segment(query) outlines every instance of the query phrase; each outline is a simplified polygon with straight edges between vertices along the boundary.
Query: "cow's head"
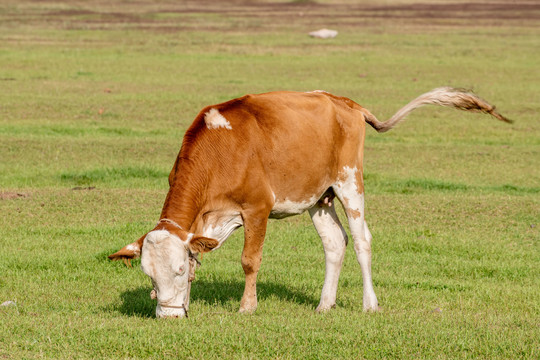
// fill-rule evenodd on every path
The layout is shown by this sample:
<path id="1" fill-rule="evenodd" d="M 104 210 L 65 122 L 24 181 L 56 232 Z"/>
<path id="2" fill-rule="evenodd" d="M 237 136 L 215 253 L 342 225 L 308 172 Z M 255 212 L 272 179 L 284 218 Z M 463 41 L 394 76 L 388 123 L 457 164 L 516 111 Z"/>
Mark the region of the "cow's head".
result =
<path id="1" fill-rule="evenodd" d="M 183 317 L 187 315 L 186 309 L 189 301 L 189 291 L 190 274 L 194 274 L 196 262 L 195 258 L 197 254 L 210 251 L 219 245 L 217 240 L 191 234 L 185 231 L 179 231 L 168 226 L 159 226 L 141 238 L 142 240 L 129 245 L 109 257 L 114 260 L 133 258 L 141 253 L 141 267 L 144 273 L 151 278 L 153 286 L 150 296 L 157 299 L 156 317 L 160 318 L 171 317 Z M 138 245 L 140 250 L 135 249 Z"/>
<path id="2" fill-rule="evenodd" d="M 181 239 L 180 234 L 176 234 L 163 229 L 149 232 L 144 239 L 141 258 L 141 267 L 144 273 L 150 277 L 154 288 L 150 296 L 157 299 L 156 317 L 160 318 L 167 317 L 186 317 L 189 299 L 189 291 L 190 273 L 192 277 L 197 263 L 193 260 L 197 254 L 210 251 L 219 245 L 216 240 L 204 237 L 188 234 L 185 239 Z"/>

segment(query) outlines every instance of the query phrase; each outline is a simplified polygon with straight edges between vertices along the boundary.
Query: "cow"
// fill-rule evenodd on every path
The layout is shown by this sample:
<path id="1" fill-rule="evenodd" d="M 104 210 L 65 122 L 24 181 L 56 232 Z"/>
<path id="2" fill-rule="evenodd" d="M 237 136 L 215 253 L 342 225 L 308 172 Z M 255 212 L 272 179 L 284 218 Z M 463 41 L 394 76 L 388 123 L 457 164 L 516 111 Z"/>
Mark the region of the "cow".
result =
<path id="1" fill-rule="evenodd" d="M 170 185 L 159 220 L 154 228 L 134 242 L 108 257 L 113 260 L 130 260 L 141 255 L 141 269 L 151 278 L 153 285 L 152 298 L 157 298 L 156 317 L 184 317 L 188 316 L 189 292 L 200 254 L 218 249 L 237 228 L 244 226 L 244 244 L 240 262 L 245 274 L 245 286 L 239 309 L 240 313 L 253 313 L 257 307 L 256 281 L 262 258 L 262 252 L 268 218 L 279 219 L 308 212 L 322 241 L 325 255 L 325 277 L 317 312 L 323 312 L 335 307 L 338 282 L 348 238 L 335 210 L 334 199 L 338 199 L 344 208 L 363 280 L 363 310 L 376 312 L 379 308 L 372 281 L 371 266 L 371 247 L 372 237 L 364 216 L 363 152 L 366 123 L 380 133 L 390 130 L 416 108 L 429 104 L 487 113 L 504 122 L 512 122 L 494 110 L 496 108 L 467 90 L 443 87 L 423 94 L 402 108 L 387 121 L 381 122 L 369 111 L 348 98 L 336 96 L 324 91 L 300 92 L 282 91 L 248 95 L 202 109 L 185 134 L 181 148 L 168 179 Z"/>

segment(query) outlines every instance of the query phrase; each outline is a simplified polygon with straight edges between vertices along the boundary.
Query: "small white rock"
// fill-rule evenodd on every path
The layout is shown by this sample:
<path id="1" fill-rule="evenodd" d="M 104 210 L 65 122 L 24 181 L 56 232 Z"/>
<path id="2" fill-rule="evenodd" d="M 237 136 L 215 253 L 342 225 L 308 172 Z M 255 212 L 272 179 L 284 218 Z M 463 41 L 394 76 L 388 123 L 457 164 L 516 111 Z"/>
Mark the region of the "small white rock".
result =
<path id="1" fill-rule="evenodd" d="M 13 301 L 6 301 L 1 304 L 0 305 L 0 306 L 4 307 L 11 306 L 11 305 L 16 306 L 16 303 Z"/>
<path id="2" fill-rule="evenodd" d="M 311 32 L 308 34 L 312 37 L 324 39 L 333 38 L 337 37 L 338 31 L 324 28 L 316 31 Z"/>

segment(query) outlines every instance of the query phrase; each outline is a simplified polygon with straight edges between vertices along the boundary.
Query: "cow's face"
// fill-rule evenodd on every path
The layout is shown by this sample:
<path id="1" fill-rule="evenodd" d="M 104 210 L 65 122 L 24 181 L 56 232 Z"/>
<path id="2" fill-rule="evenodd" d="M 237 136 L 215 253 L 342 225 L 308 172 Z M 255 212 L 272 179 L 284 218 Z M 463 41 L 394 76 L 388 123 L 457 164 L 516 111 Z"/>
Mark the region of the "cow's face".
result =
<path id="1" fill-rule="evenodd" d="M 185 317 L 188 298 L 188 293 L 190 266 L 190 252 L 195 253 L 210 251 L 218 245 L 217 241 L 212 239 L 190 235 L 188 239 L 183 240 L 178 236 L 166 230 L 155 230 L 148 233 L 144 241 L 141 253 L 141 268 L 152 280 L 154 288 L 151 296 L 157 298 L 156 317 L 160 318 L 167 317 Z"/>

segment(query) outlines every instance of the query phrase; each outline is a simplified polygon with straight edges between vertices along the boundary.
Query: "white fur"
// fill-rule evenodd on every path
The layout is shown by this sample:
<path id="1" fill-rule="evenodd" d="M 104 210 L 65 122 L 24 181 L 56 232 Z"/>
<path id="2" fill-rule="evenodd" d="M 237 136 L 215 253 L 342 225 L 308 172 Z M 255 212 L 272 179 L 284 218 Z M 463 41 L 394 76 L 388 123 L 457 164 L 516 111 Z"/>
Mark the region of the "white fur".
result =
<path id="1" fill-rule="evenodd" d="M 213 108 L 212 108 L 207 112 L 205 113 L 205 117 L 204 119 L 208 129 L 212 129 L 223 128 L 230 130 L 232 130 L 231 124 L 229 122 L 217 109 Z"/>
<path id="2" fill-rule="evenodd" d="M 171 308 L 157 304 L 156 309 L 156 317 L 159 318 L 175 317 L 182 318 L 186 316 L 186 313 L 184 309 L 172 308 Z"/>
<path id="3" fill-rule="evenodd" d="M 281 201 L 280 200 L 276 200 L 273 207 L 271 212 L 270 217 L 277 218 L 281 218 L 293 215 L 297 215 L 302 213 L 309 209 L 316 203 L 319 197 L 313 196 L 307 200 L 303 201 L 292 201 L 287 198 Z"/>
<path id="4" fill-rule="evenodd" d="M 358 174 L 359 170 L 356 168 L 344 167 L 340 175 L 340 180 L 334 187 L 334 191 L 345 207 L 351 233 L 354 240 L 354 248 L 362 271 L 363 283 L 363 308 L 367 311 L 374 311 L 378 310 L 378 302 L 373 287 L 371 269 L 371 235 L 365 221 L 364 210 L 364 194 L 360 192 L 360 187 L 358 183 Z"/>
<path id="5" fill-rule="evenodd" d="M 203 230 L 203 236 L 211 238 L 216 240 L 220 243 L 215 249 L 219 248 L 226 239 L 238 228 L 243 225 L 243 222 L 240 214 L 236 213 L 231 214 L 225 214 L 215 215 L 204 225 Z"/>
<path id="6" fill-rule="evenodd" d="M 145 239 L 145 241 L 152 243 L 158 243 L 168 238 L 173 236 L 179 240 L 180 239 L 176 236 L 171 234 L 169 231 L 165 230 L 155 230 L 148 233 Z"/>
<path id="7" fill-rule="evenodd" d="M 126 249 L 132 251 L 136 256 L 140 255 L 140 251 L 139 247 L 133 244 L 130 244 L 126 246 Z"/>
<path id="8" fill-rule="evenodd" d="M 326 266 L 325 278 L 320 301 L 316 311 L 323 311 L 331 309 L 335 304 L 339 277 L 344 257 L 347 240 L 347 235 L 339 220 L 334 206 L 322 205 L 324 206 L 315 206 L 309 210 L 313 223 L 321 239 L 325 253 L 325 268 Z"/>
<path id="9" fill-rule="evenodd" d="M 180 269 L 185 269 L 189 266 L 188 257 L 187 244 L 177 236 L 172 234 L 166 230 L 155 230 L 148 233 L 144 241 L 141 259 L 141 267 L 144 272 L 152 278 L 155 287 L 158 303 L 156 310 L 156 317 L 166 317 L 175 316 L 182 317 L 186 315 L 184 309 L 164 307 L 158 304 L 180 306 L 185 304 L 187 291 L 189 271 L 180 271 Z"/>
<path id="10" fill-rule="evenodd" d="M 364 310 L 369 311 L 375 311 L 379 310 L 379 306 L 373 285 L 373 281 L 371 277 L 371 240 L 373 239 L 365 221 L 364 222 L 364 236 L 363 240 L 354 242 L 354 248 L 356 251 L 356 257 L 362 271 L 362 276 L 364 284 Z"/>
<path id="11" fill-rule="evenodd" d="M 345 166 L 342 171 L 341 176 L 343 179 L 336 184 L 337 190 L 343 194 L 343 200 L 347 203 L 344 205 L 353 210 L 363 212 L 364 208 L 364 198 L 360 191 L 358 187 L 356 175 L 359 171 L 356 167 L 352 168 Z"/>

